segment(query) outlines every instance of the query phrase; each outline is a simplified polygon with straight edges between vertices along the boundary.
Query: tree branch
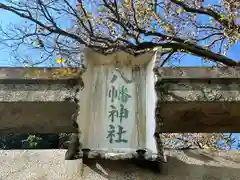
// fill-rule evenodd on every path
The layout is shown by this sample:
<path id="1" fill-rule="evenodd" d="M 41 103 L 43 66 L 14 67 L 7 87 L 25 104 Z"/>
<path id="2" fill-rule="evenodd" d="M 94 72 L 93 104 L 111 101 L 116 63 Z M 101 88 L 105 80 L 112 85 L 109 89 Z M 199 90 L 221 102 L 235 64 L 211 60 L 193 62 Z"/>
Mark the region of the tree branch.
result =
<path id="1" fill-rule="evenodd" d="M 165 64 L 170 58 L 174 53 L 174 51 L 173 51 L 168 54 L 168 55 L 163 61 L 160 65 L 160 67 L 163 67 Z"/>
<path id="2" fill-rule="evenodd" d="M 229 28 L 229 24 L 231 28 L 238 28 L 238 26 L 233 23 L 235 22 L 231 22 L 231 23 L 227 20 L 224 18 L 223 20 L 222 16 L 211 9 L 207 8 L 203 8 L 195 9 L 197 8 L 192 8 L 186 5 L 183 1 L 177 0 L 172 0 L 170 1 L 177 5 L 181 6 L 185 11 L 193 13 L 204 14 L 212 17 L 217 21 L 223 26 L 227 28 Z"/>
<path id="3" fill-rule="evenodd" d="M 162 46 L 162 48 L 171 48 L 175 50 L 180 50 L 182 49 L 190 52 L 198 56 L 203 57 L 210 59 L 214 60 L 213 61 L 222 63 L 228 66 L 239 66 L 239 63 L 225 56 L 211 52 L 212 51 L 203 48 L 199 46 L 192 44 L 179 43 L 175 42 L 165 43 L 160 44 L 149 42 L 143 42 L 136 47 L 134 48 L 138 51 L 145 49 L 149 49 L 153 48 L 157 46 Z"/>
<path id="4" fill-rule="evenodd" d="M 58 6 L 52 5 L 53 9 L 47 5 L 41 0 L 34 0 L 40 5 L 37 9 L 34 7 L 35 3 L 33 3 L 33 9 L 22 6 L 0 3 L 0 8 L 11 12 L 34 23 L 36 25 L 42 27 L 44 31 L 53 33 L 62 37 L 71 39 L 80 44 L 82 44 L 100 53 L 109 54 L 121 50 L 129 53 L 135 55 L 150 51 L 155 47 L 160 46 L 164 49 L 166 48 L 172 50 L 164 62 L 164 63 L 176 52 L 183 52 L 209 59 L 215 62 L 224 64 L 228 66 L 239 66 L 238 62 L 221 54 L 213 52 L 211 46 L 217 43 L 222 44 L 224 36 L 223 30 L 223 26 L 228 26 L 229 24 L 227 20 L 222 18 L 221 15 L 208 8 L 194 8 L 190 7 L 182 1 L 178 0 L 171 0 L 172 3 L 182 7 L 185 11 L 193 13 L 204 14 L 211 16 L 222 24 L 221 28 L 203 26 L 197 23 L 193 25 L 200 31 L 206 28 L 213 31 L 197 37 L 191 38 L 191 32 L 186 31 L 187 37 L 181 37 L 182 33 L 180 31 L 185 25 L 179 25 L 175 27 L 173 35 L 166 30 L 165 22 L 172 26 L 175 23 L 185 22 L 183 17 L 174 17 L 174 21 L 171 19 L 163 18 L 162 22 L 157 24 L 156 27 L 151 28 L 152 23 L 156 21 L 151 14 L 152 11 L 157 11 L 157 1 L 149 4 L 150 9 L 133 4 L 133 0 L 128 6 L 127 13 L 123 14 L 117 0 L 111 1 L 103 0 L 103 4 L 96 4 L 103 6 L 104 10 L 98 11 L 97 20 L 93 18 L 89 20 L 89 14 L 94 13 L 87 9 L 83 3 L 85 1 L 78 0 L 81 10 L 76 10 L 65 0 L 63 1 L 64 7 L 61 6 L 60 9 L 74 17 L 79 23 L 78 29 L 81 33 L 70 32 L 59 26 L 55 23 L 56 19 L 50 14 L 50 9 L 58 12 Z M 44 19 L 44 20 L 33 17 L 34 11 L 40 11 Z M 196 41 L 204 41 L 206 40 L 210 43 L 208 46 L 204 46 L 197 45 Z M 59 40 L 61 47 L 68 43 Z M 48 26 L 45 21 L 50 21 L 54 26 Z M 118 33 L 119 34 L 112 34 L 111 30 Z M 146 14 L 149 19 L 145 22 Z M 37 32 L 37 36 L 42 33 Z M 70 48 L 66 46 L 66 51 Z M 144 39 L 140 39 L 140 37 L 144 37 Z M 193 39 L 194 41 L 186 41 Z M 179 20 L 181 22 L 175 22 Z"/>

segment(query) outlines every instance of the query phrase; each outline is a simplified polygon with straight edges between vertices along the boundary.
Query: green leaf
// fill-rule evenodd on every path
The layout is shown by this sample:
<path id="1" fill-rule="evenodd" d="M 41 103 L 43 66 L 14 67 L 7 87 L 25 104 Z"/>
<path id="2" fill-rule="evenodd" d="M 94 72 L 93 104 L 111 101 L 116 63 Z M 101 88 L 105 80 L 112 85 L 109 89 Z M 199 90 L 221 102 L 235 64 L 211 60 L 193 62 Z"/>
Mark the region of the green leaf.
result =
<path id="1" fill-rule="evenodd" d="M 184 13 L 186 11 L 182 8 L 179 8 L 177 11 L 178 14 Z"/>
<path id="2" fill-rule="evenodd" d="M 101 11 L 99 12 L 104 12 L 106 10 L 102 7 L 101 6 L 99 10 Z"/>
<path id="3" fill-rule="evenodd" d="M 220 19 L 221 21 L 225 19 L 226 18 L 222 15 L 219 16 L 221 16 Z"/>
<path id="4" fill-rule="evenodd" d="M 210 22 L 210 24 L 213 25 L 213 19 L 211 17 Z"/>
<path id="5" fill-rule="evenodd" d="M 156 46 L 158 47 L 154 47 L 153 50 L 154 51 L 161 51 L 162 50 L 162 46 Z"/>

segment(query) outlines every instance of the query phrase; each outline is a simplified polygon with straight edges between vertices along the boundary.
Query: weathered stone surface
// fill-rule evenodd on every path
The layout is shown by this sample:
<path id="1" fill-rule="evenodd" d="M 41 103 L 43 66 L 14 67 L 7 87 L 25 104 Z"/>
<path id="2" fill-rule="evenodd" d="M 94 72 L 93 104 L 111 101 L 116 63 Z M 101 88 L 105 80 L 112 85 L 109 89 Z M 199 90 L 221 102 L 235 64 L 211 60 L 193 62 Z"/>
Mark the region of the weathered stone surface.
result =
<path id="1" fill-rule="evenodd" d="M 80 78 L 81 72 L 79 69 L 61 68 L 0 68 L 0 111 L 1 115 L 0 120 L 0 133 L 49 133 L 72 132 L 76 132 L 76 130 L 73 126 L 73 114 L 78 111 L 78 105 L 73 101 L 76 89 L 75 87 L 81 86 L 81 84 L 77 84 Z"/>
<path id="2" fill-rule="evenodd" d="M 1 112 L 0 121 L 0 134 L 17 133 L 54 133 L 73 132 L 78 131 L 73 127 L 72 122 L 72 116 L 75 112 L 77 107 L 75 103 L 71 102 L 0 102 L 0 114 Z"/>
<path id="3" fill-rule="evenodd" d="M 61 84 L 50 84 L 52 83 L 46 84 L 39 81 L 39 84 L 0 84 L 0 102 L 20 102 L 18 101 L 25 102 L 51 102 L 55 101 L 56 102 L 60 102 L 64 101 L 68 97 L 73 97 L 74 95 L 74 89 L 66 84 L 67 83 Z"/>
<path id="4" fill-rule="evenodd" d="M 157 153 L 147 152 L 149 151 L 143 150 L 125 149 L 126 148 L 118 149 L 109 149 L 105 148 L 107 149 L 86 149 L 80 152 L 79 151 L 78 158 L 83 158 L 101 160 L 141 160 L 152 161 L 165 162 L 165 160 L 163 156 L 160 157 Z"/>
<path id="5" fill-rule="evenodd" d="M 7 81 L 16 80 L 40 80 L 38 79 L 45 80 L 60 80 L 73 79 L 79 77 L 82 73 L 82 69 L 78 68 L 26 68 L 18 67 L 20 68 L 13 67 L 9 67 L 7 68 L 0 68 L 0 80 L 5 80 L 3 81 L 9 80 Z"/>
<path id="6" fill-rule="evenodd" d="M 182 67 L 180 68 L 160 68 L 156 71 L 158 80 L 156 81 L 155 88 L 157 92 L 158 100 L 158 107 L 156 111 L 157 120 L 162 127 L 158 129 L 162 132 L 236 132 L 240 130 L 239 121 L 240 115 L 240 111 L 236 110 L 240 108 L 240 82 L 240 68 L 208 68 L 186 67 Z"/>
<path id="7" fill-rule="evenodd" d="M 82 160 L 64 161 L 65 150 L 31 150 L 25 151 L 13 150 L 11 151 L 0 151 L 0 161 L 1 165 L 0 170 L 0 179 L 9 180 L 19 179 L 30 180 L 107 180 L 105 179 L 114 180 L 123 180 L 127 179 L 132 180 L 190 180 L 238 180 L 240 176 L 240 155 L 239 151 L 202 151 L 198 150 L 180 151 L 166 151 L 168 161 L 162 168 L 162 172 L 157 174 L 145 169 L 140 168 L 125 161 L 93 161 L 89 164 L 82 164 Z"/>
<path id="8" fill-rule="evenodd" d="M 220 102 L 198 102 L 200 103 L 192 102 L 178 102 L 174 103 L 166 103 L 161 105 L 165 106 L 161 109 L 161 114 L 164 119 L 164 124 L 162 128 L 163 132 L 218 132 L 226 133 L 230 132 L 238 132 L 240 127 L 240 111 L 239 113 L 240 106 L 240 102 L 233 102 L 235 103 L 227 102 L 224 103 Z"/>
<path id="9" fill-rule="evenodd" d="M 238 79 L 236 78 L 240 77 L 240 68 L 238 67 L 221 67 L 217 68 L 207 67 L 174 67 L 176 68 L 169 67 L 165 67 L 163 68 L 158 68 L 159 76 L 159 77 L 163 77 L 165 79 L 167 78 L 172 79 L 170 78 L 175 79 L 179 78 L 184 79 L 190 79 L 213 78 L 213 79 L 220 78 L 231 78 Z"/>

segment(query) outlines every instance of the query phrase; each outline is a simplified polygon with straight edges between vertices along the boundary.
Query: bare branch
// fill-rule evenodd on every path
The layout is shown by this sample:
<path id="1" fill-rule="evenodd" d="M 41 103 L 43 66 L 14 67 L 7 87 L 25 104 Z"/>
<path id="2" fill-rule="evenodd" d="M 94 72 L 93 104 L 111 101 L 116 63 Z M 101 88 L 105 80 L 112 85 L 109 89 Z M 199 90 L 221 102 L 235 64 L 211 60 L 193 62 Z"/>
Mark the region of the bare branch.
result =
<path id="1" fill-rule="evenodd" d="M 95 51 L 105 54 L 109 54 L 121 50 L 134 55 L 138 55 L 147 51 L 151 51 L 154 47 L 160 46 L 164 49 L 167 48 L 172 50 L 171 55 L 177 53 L 186 53 L 205 58 L 215 62 L 224 64 L 228 66 L 238 66 L 238 62 L 219 53 L 214 50 L 213 45 L 219 45 L 221 50 L 225 41 L 233 44 L 235 41 L 231 42 L 230 36 L 235 36 L 236 31 L 232 30 L 227 33 L 226 28 L 229 28 L 229 21 L 221 15 L 219 10 L 214 11 L 214 8 L 207 8 L 188 5 L 188 1 L 172 0 L 168 3 L 156 1 L 149 3 L 141 4 L 139 0 L 133 1 L 129 1 L 129 4 L 122 4 L 115 0 L 111 1 L 103 0 L 97 1 L 93 3 L 95 9 L 91 10 L 88 7 L 88 1 L 78 0 L 77 6 L 73 7 L 69 1 L 65 0 L 58 2 L 50 0 L 46 2 L 41 0 L 31 0 L 31 3 L 19 4 L 14 3 L 10 4 L 0 3 L 0 9 L 4 9 L 32 22 L 36 25 L 39 32 L 34 32 L 28 33 L 20 37 L 13 37 L 12 40 L 24 40 L 31 35 L 39 39 L 43 38 L 48 39 L 48 43 L 55 35 L 59 35 L 57 39 L 57 50 L 53 45 L 49 44 L 45 47 L 41 48 L 49 54 L 52 50 L 65 52 L 70 51 L 71 47 L 74 54 L 76 47 L 67 45 L 72 41 L 78 45 L 82 44 L 93 49 Z M 59 13 L 64 13 L 73 19 L 78 27 L 74 31 L 70 31 L 63 28 L 57 23 L 57 17 L 51 11 Z M 222 25 L 219 25 L 199 22 L 195 20 L 196 14 L 203 14 L 213 18 Z M 159 11 L 160 8 L 167 10 L 167 17 L 163 17 Z M 183 8 L 185 12 L 177 12 L 179 7 Z M 191 35 L 195 30 L 200 34 Z M 38 18 L 35 14 L 42 15 Z M 8 38 L 4 41 L 12 39 Z M 213 6 L 219 9 L 220 7 Z"/>
<path id="2" fill-rule="evenodd" d="M 222 16 L 211 9 L 206 8 L 202 8 L 196 9 L 198 8 L 192 8 L 186 5 L 183 1 L 177 0 L 172 0 L 170 1 L 182 7 L 185 11 L 193 13 L 204 14 L 212 17 L 221 24 L 225 27 L 229 27 L 229 24 L 234 25 L 234 23 L 230 22 L 223 18 L 222 17 Z"/>
<path id="3" fill-rule="evenodd" d="M 173 51 L 169 53 L 168 56 L 164 59 L 160 65 L 160 67 L 163 67 L 170 58 L 174 53 L 174 51 Z"/>

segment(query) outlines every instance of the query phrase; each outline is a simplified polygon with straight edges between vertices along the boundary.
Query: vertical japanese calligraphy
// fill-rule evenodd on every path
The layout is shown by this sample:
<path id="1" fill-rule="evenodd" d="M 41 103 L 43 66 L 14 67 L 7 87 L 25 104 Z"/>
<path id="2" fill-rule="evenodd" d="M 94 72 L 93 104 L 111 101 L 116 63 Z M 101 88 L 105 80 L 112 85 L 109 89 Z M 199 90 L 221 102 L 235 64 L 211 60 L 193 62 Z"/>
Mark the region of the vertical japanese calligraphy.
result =
<path id="1" fill-rule="evenodd" d="M 125 144 L 129 141 L 127 137 L 129 137 L 128 133 L 129 133 L 127 129 L 126 130 L 126 125 L 131 121 L 130 116 L 131 112 L 129 108 L 130 107 L 131 107 L 129 100 L 131 100 L 132 96 L 130 92 L 129 93 L 129 88 L 127 84 L 124 84 L 124 81 L 121 81 L 121 77 L 117 73 L 113 73 L 111 77 L 109 82 L 110 82 L 107 94 L 108 101 L 108 105 L 107 110 L 108 108 L 107 116 L 109 124 L 108 125 L 108 129 L 107 133 L 106 138 L 110 144 L 117 144 L 121 143 Z"/>

